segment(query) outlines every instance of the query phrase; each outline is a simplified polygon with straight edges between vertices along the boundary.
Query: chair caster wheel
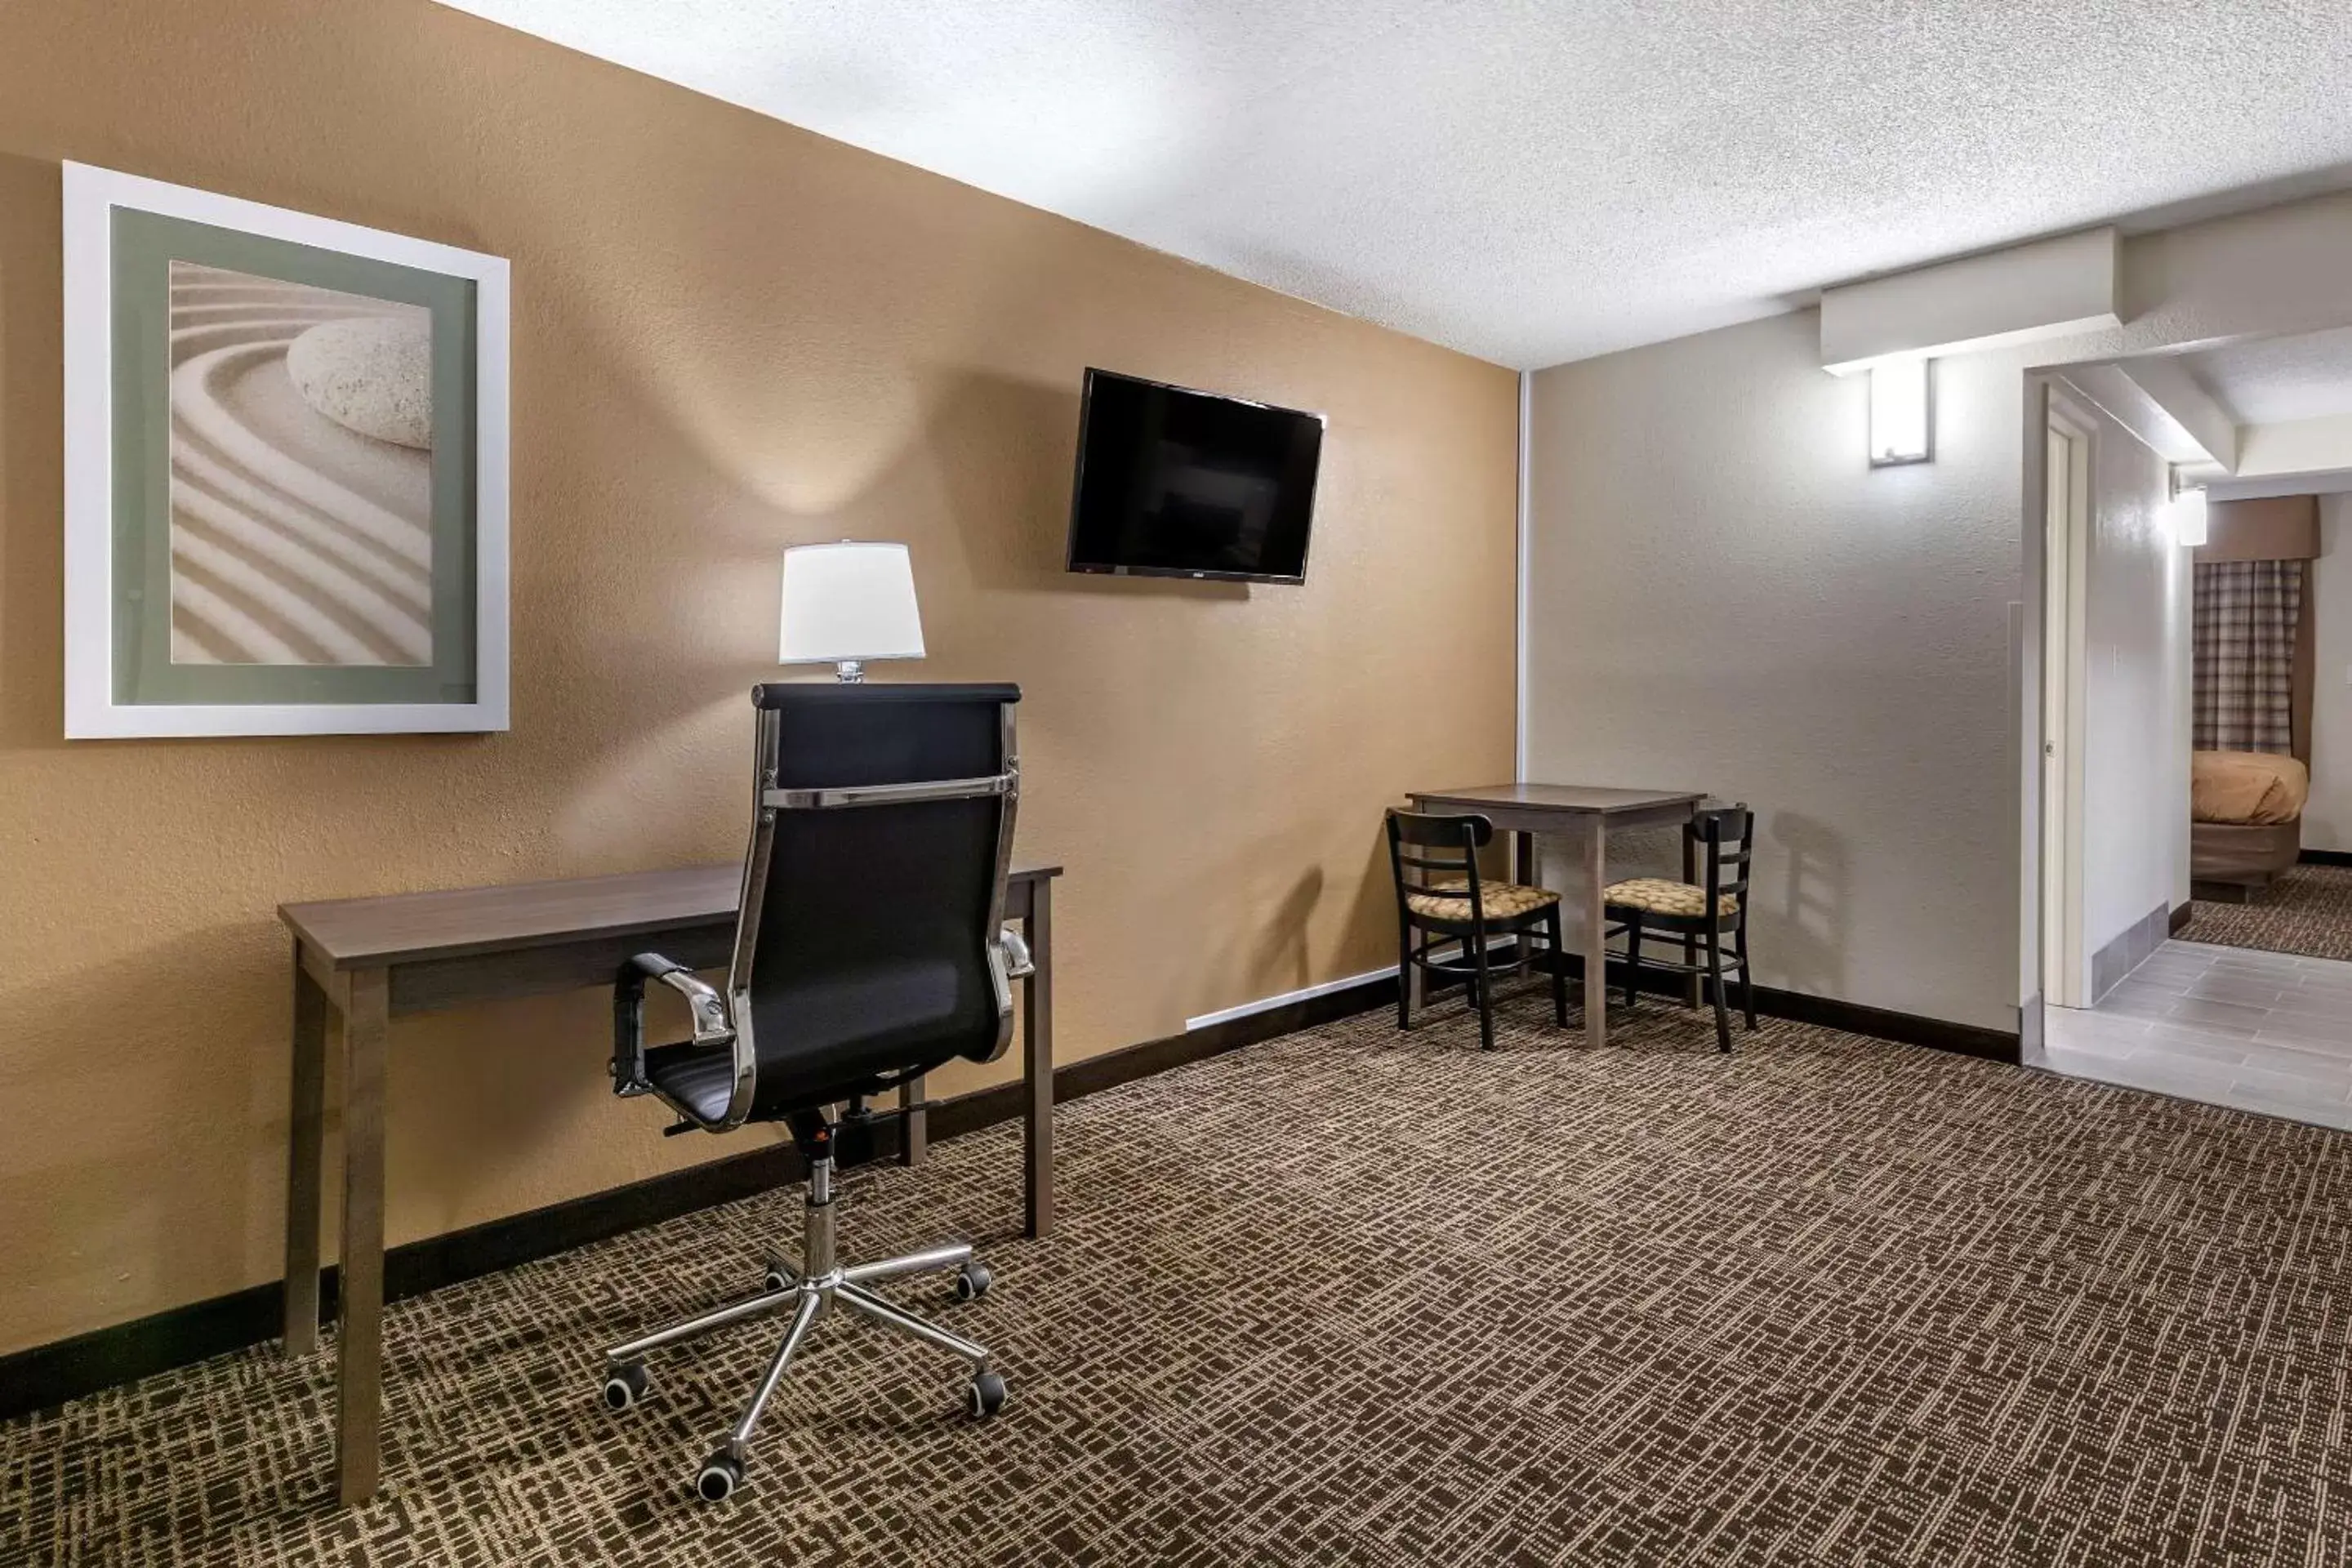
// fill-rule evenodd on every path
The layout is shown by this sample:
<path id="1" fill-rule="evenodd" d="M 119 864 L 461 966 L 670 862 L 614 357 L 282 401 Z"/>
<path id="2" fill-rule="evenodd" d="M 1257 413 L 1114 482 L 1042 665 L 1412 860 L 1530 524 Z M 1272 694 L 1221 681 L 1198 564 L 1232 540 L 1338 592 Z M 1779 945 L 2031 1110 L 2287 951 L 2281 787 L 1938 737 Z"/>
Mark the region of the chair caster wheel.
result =
<path id="1" fill-rule="evenodd" d="M 648 1375 L 642 1362 L 630 1362 L 610 1369 L 603 1388 L 603 1398 L 607 1406 L 614 1411 L 624 1411 L 645 1397 L 649 1386 Z"/>
<path id="2" fill-rule="evenodd" d="M 987 1371 L 976 1376 L 967 1392 L 966 1411 L 974 1420 L 986 1420 L 1002 1409 L 1006 1398 L 1006 1384 L 1001 1374 Z"/>
<path id="3" fill-rule="evenodd" d="M 771 1293 L 792 1289 L 797 1282 L 796 1276 L 779 1261 L 772 1258 L 768 1262 L 763 1279 L 764 1289 Z"/>
<path id="4" fill-rule="evenodd" d="M 977 1261 L 966 1261 L 960 1268 L 954 1287 L 957 1299 L 963 1301 L 974 1300 L 984 1295 L 992 1283 L 992 1276 L 985 1267 Z"/>
<path id="5" fill-rule="evenodd" d="M 744 1474 L 744 1464 L 727 1449 L 715 1452 L 706 1459 L 697 1477 L 696 1492 L 701 1500 L 710 1503 L 726 1501 L 741 1483 Z"/>

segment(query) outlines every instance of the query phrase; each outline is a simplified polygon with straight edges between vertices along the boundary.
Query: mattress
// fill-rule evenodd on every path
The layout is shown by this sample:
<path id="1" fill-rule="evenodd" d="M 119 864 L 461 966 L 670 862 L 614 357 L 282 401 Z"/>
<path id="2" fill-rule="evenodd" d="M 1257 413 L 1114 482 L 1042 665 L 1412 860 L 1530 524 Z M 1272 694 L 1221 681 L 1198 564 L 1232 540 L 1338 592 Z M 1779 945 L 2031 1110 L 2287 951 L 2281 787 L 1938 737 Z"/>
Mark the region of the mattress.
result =
<path id="1" fill-rule="evenodd" d="M 2192 753 L 2191 815 L 2194 822 L 2260 826 L 2284 824 L 2298 818 L 2309 794 L 2309 773 L 2304 763 L 2287 754 L 2200 751 Z"/>

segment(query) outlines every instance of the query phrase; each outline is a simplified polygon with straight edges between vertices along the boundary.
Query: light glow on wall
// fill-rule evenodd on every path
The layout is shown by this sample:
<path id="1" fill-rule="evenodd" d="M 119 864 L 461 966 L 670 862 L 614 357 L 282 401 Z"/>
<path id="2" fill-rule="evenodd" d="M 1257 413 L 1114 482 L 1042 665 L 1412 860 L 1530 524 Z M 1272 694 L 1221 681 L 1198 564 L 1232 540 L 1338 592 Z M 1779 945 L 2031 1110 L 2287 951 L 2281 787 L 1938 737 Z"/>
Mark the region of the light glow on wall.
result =
<path id="1" fill-rule="evenodd" d="M 1921 357 L 1877 362 L 1868 371 L 1870 466 L 1882 467 L 1930 462 L 1933 441 L 1931 362 Z"/>

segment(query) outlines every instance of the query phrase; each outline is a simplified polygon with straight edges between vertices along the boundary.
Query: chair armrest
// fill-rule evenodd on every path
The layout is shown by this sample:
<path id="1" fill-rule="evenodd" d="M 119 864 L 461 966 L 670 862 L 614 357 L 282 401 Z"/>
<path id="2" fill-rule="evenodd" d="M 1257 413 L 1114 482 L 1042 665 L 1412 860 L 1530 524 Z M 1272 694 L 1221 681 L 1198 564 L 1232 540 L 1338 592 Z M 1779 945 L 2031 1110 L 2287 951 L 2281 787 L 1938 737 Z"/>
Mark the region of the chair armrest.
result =
<path id="1" fill-rule="evenodd" d="M 1001 927 L 997 941 L 1004 959 L 1006 974 L 1009 979 L 1024 978 L 1035 973 L 1031 950 L 1023 934 L 1009 927 Z"/>
<path id="2" fill-rule="evenodd" d="M 616 1095 L 630 1096 L 647 1092 L 651 1087 L 645 1075 L 644 992 L 647 980 L 657 980 L 686 997 L 693 1024 L 693 1042 L 698 1045 L 730 1044 L 735 1037 L 728 1007 L 719 994 L 684 966 L 657 953 L 640 953 L 625 963 L 614 977 L 614 1041 L 611 1069 Z"/>

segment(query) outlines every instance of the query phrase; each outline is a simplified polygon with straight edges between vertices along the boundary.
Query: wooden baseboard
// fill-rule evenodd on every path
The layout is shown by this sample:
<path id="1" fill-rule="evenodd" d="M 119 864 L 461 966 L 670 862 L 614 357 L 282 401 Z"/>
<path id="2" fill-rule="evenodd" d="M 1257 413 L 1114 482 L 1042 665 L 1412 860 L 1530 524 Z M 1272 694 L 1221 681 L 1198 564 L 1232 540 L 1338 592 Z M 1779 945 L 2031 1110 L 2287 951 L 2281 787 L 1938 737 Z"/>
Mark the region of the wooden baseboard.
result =
<path id="1" fill-rule="evenodd" d="M 2021 1041 L 2019 1032 L 1968 1024 L 1763 986 L 1757 987 L 1757 1010 L 1763 1015 L 2011 1065 L 2021 1062 Z"/>
<path id="2" fill-rule="evenodd" d="M 2300 863 L 2330 866 L 2352 866 L 2352 851 L 2305 848 L 2300 851 Z"/>
<path id="3" fill-rule="evenodd" d="M 2193 900 L 2172 908 L 2168 920 L 2168 935 L 2176 936 L 2190 923 L 2194 913 Z"/>
<path id="4" fill-rule="evenodd" d="M 627 1185 L 400 1246 L 386 1254 L 385 1299 L 410 1297 L 548 1257 L 652 1224 L 798 1182 L 805 1173 L 792 1145 L 777 1143 Z M 282 1284 L 274 1281 L 0 1357 L 0 1420 L 43 1409 L 118 1384 L 276 1338 L 280 1330 Z M 1395 1004 L 1397 980 L 1390 975 L 1344 990 L 1092 1057 L 1055 1069 L 1055 1100 L 1063 1102 L 1302 1029 Z M 2017 1035 L 1759 985 L 1759 1014 L 2014 1064 L 2021 1055 Z M 929 1121 L 933 1138 L 951 1137 L 1020 1116 L 1024 1089 L 1015 1080 L 934 1103 Z M 321 1317 L 331 1322 L 337 1294 L 337 1271 L 330 1266 L 321 1282 Z M 876 1158 L 897 1157 L 896 1121 L 877 1126 Z M 1678 995 L 1676 977 L 1644 973 L 1643 990 Z M 1017 1194 L 1008 1191 L 1008 1213 L 1017 1206 Z"/>
<path id="5" fill-rule="evenodd" d="M 1959 1023 L 1759 984 L 1754 993 L 1759 1016 L 1829 1027 L 1897 1043 L 1915 1045 L 2013 1065 L 2022 1060 L 2021 1037 L 2018 1032 Z M 1642 993 L 1680 998 L 1684 983 L 1679 976 L 1645 970 L 1642 976 Z M 1621 990 L 1625 982 L 1624 963 L 1612 960 L 1608 966 L 1608 984 Z M 1566 960 L 1570 975 L 1581 979 L 1582 961 L 1572 953 Z M 1735 981 L 1731 995 L 1739 995 Z"/>

